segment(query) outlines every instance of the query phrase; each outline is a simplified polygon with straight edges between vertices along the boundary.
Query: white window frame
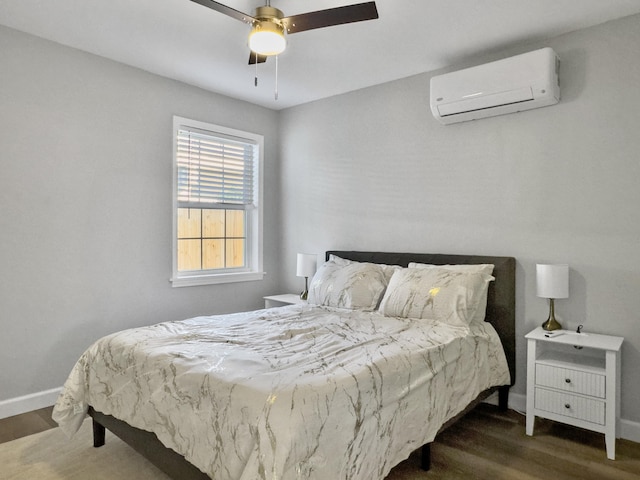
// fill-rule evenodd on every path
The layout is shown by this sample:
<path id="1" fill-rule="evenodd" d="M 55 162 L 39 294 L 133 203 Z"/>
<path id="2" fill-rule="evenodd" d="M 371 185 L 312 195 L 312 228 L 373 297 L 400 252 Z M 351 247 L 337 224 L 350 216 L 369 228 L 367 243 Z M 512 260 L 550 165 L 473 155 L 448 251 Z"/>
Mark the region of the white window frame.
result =
<path id="1" fill-rule="evenodd" d="M 180 287 L 262 280 L 265 274 L 263 270 L 263 219 L 262 192 L 263 188 L 262 159 L 264 148 L 264 136 L 182 117 L 173 116 L 173 187 L 172 270 L 172 287 Z M 257 152 L 254 164 L 253 205 L 247 209 L 246 226 L 246 268 L 225 270 L 221 269 L 214 271 L 178 271 L 177 219 L 178 215 L 178 170 L 177 145 L 178 131 L 182 128 L 188 128 L 197 129 L 209 133 L 213 136 L 231 137 L 257 145 Z"/>

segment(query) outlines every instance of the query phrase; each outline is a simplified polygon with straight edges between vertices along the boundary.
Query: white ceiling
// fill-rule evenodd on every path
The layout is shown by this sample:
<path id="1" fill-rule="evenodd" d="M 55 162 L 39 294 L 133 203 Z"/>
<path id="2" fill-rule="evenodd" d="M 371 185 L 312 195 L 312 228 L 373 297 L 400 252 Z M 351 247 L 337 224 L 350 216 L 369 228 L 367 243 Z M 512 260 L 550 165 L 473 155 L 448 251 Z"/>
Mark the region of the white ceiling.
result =
<path id="1" fill-rule="evenodd" d="M 246 41 L 250 26 L 188 0 L 0 0 L 0 24 L 209 90 L 273 109 L 280 109 L 463 62 L 478 54 L 499 50 L 519 43 L 535 41 L 640 12 L 640 0 L 376 0 L 380 19 L 297 33 L 288 37 L 288 49 L 278 58 L 278 100 L 274 100 L 275 80 L 275 62 L 273 58 L 258 67 L 258 87 L 254 87 L 255 67 L 247 65 L 249 52 Z M 362 0 L 273 0 L 272 5 L 283 11 L 286 16 L 366 1 Z M 237 10 L 253 15 L 255 7 L 265 4 L 260 0 L 221 0 Z"/>

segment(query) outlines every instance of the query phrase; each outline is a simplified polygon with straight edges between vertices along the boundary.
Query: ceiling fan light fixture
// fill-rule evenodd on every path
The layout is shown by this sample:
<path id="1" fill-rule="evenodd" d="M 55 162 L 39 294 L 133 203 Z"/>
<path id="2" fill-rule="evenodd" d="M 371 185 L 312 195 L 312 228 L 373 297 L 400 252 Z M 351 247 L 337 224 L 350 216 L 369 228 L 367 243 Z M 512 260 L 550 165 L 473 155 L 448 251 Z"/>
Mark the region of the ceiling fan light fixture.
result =
<path id="1" fill-rule="evenodd" d="M 280 24 L 270 20 L 264 20 L 256 23 L 252 29 L 249 38 L 249 46 L 252 51 L 260 55 L 269 56 L 277 55 L 283 52 L 286 47 L 286 41 L 284 33 L 284 27 Z"/>

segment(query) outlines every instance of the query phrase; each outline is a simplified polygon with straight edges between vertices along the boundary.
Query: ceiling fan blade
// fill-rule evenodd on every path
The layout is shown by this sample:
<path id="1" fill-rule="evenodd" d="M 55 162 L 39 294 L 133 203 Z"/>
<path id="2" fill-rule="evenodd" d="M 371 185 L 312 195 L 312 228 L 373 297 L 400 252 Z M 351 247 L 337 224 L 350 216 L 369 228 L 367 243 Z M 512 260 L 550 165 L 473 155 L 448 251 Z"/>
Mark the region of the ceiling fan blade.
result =
<path id="1" fill-rule="evenodd" d="M 255 52 L 251 52 L 249 57 L 249 61 L 248 63 L 249 65 L 253 65 L 257 63 L 262 63 L 266 62 L 268 57 L 265 55 L 256 54 Z"/>
<path id="2" fill-rule="evenodd" d="M 254 17 L 212 0 L 190 0 L 199 4 L 226 15 L 241 21 L 245 23 L 251 24 L 257 20 Z"/>
<path id="3" fill-rule="evenodd" d="M 286 29 L 289 34 L 337 25 L 362 21 L 371 20 L 379 18 L 375 2 L 367 2 L 365 3 L 355 4 L 286 17 L 282 21 Z"/>

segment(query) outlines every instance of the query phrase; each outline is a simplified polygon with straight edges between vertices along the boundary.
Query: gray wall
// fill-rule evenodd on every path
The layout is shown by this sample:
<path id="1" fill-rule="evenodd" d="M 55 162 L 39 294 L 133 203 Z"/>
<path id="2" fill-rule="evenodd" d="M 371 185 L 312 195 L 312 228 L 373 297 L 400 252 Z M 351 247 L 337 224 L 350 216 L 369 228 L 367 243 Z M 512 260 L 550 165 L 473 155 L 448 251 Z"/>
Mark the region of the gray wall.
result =
<path id="1" fill-rule="evenodd" d="M 525 394 L 526 346 L 523 336 L 546 319 L 548 311 L 546 300 L 535 297 L 535 263 L 557 262 L 570 264 L 570 299 L 556 301 L 556 312 L 568 329 L 583 323 L 585 330 L 624 336 L 622 384 L 622 418 L 640 422 L 638 367 L 640 363 L 640 156 L 640 16 L 635 16 L 473 60 L 477 64 L 551 45 L 561 58 L 562 103 L 547 108 L 449 126 L 440 126 L 428 111 L 429 73 L 289 109 L 281 114 L 283 226 L 285 272 L 294 272 L 295 252 L 323 252 L 328 249 L 347 249 L 505 255 L 517 257 L 518 378 L 514 393 Z M 301 283 L 294 275 L 286 275 L 288 289 L 295 292 Z"/>
<path id="2" fill-rule="evenodd" d="M 99 336 L 125 328 L 198 315 L 257 308 L 263 305 L 262 295 L 279 291 L 277 273 L 279 218 L 276 211 L 279 170 L 277 162 L 277 112 L 220 96 L 5 28 L 0 26 L 0 264 L 0 401 L 61 386 L 80 353 Z M 172 118 L 174 114 L 265 135 L 264 178 L 265 229 L 264 267 L 267 275 L 264 281 L 177 289 L 170 286 L 172 240 Z"/>

